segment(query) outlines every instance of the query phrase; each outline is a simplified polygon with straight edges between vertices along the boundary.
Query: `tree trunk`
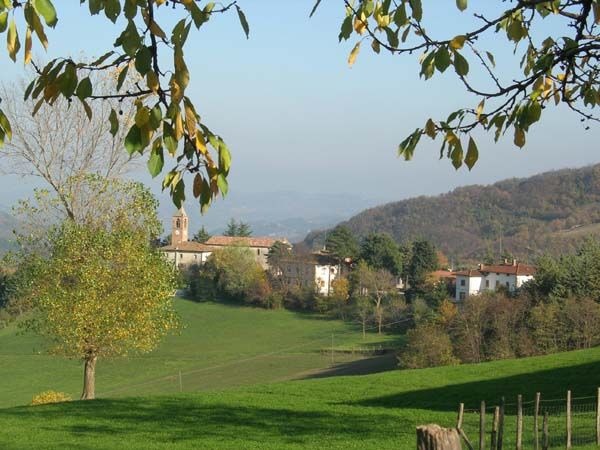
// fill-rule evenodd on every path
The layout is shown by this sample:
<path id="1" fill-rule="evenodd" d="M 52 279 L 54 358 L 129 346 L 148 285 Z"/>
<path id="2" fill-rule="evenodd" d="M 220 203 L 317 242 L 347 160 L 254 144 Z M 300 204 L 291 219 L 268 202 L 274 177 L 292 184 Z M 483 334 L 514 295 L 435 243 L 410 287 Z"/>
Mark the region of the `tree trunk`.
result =
<path id="1" fill-rule="evenodd" d="M 364 319 L 362 322 L 362 329 L 363 341 L 366 337 L 366 322 Z"/>
<path id="2" fill-rule="evenodd" d="M 417 450 L 462 450 L 462 447 L 459 432 L 455 429 L 447 429 L 435 424 L 430 424 L 428 425 L 418 426 L 416 430 L 417 436 Z"/>
<path id="3" fill-rule="evenodd" d="M 378 334 L 382 334 L 382 329 L 383 313 L 380 305 L 377 306 L 377 311 L 378 329 Z"/>
<path id="4" fill-rule="evenodd" d="M 83 391 L 81 396 L 81 400 L 90 400 L 95 398 L 95 369 L 97 358 L 94 354 L 85 358 L 84 373 L 84 380 Z"/>

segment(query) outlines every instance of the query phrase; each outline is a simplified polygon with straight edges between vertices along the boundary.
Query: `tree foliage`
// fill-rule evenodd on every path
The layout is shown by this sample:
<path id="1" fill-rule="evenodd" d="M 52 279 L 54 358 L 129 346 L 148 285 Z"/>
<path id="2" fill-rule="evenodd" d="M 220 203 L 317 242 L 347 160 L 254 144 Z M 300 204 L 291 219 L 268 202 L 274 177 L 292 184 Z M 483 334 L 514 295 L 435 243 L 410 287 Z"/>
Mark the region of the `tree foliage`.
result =
<path id="1" fill-rule="evenodd" d="M 339 225 L 327 234 L 325 241 L 325 249 L 339 259 L 349 258 L 354 259 L 359 255 L 360 251 L 359 243 L 354 235 L 347 226 Z"/>
<path id="2" fill-rule="evenodd" d="M 33 276 L 22 287 L 22 294 L 33 298 L 34 318 L 28 323 L 30 327 L 50 339 L 54 353 L 83 359 L 86 364 L 86 375 L 82 399 L 94 398 L 94 370 L 97 358 L 128 355 L 132 352 L 146 353 L 154 349 L 162 337 L 177 327 L 177 319 L 171 302 L 175 286 L 175 276 L 172 266 L 166 262 L 161 253 L 152 248 L 142 232 L 138 229 L 116 227 L 109 230 L 66 222 L 50 233 L 51 255 L 47 258 L 31 255 L 23 264 L 28 265 Z"/>
<path id="3" fill-rule="evenodd" d="M 452 68 L 467 92 L 475 97 L 473 104 L 457 110 L 444 119 L 429 119 L 400 143 L 398 153 L 406 159 L 411 159 L 422 135 L 432 139 L 441 138 L 440 156 L 449 158 L 456 169 L 465 164 L 470 170 L 478 159 L 479 153 L 474 135 L 477 130 L 493 133 L 496 141 L 509 132 L 516 147 L 523 147 L 530 128 L 540 120 L 546 108 L 563 103 L 585 121 L 599 121 L 594 109 L 600 102 L 598 81 L 600 47 L 596 44 L 599 38 L 600 6 L 596 0 L 533 0 L 502 2 L 485 2 L 485 7 L 470 7 L 467 0 L 456 1 L 458 14 L 474 11 L 472 25 L 456 35 L 443 36 L 442 30 L 429 26 L 428 17 L 437 13 L 436 3 L 419 0 L 359 0 L 355 2 L 344 0 L 346 13 L 338 40 L 358 39 L 348 58 L 349 65 L 354 65 L 363 41 L 369 41 L 374 52 L 387 51 L 395 55 L 418 55 L 421 77 L 427 80 Z M 492 40 L 497 41 L 502 38 L 516 55 L 506 66 L 496 65 L 496 57 L 490 50 Z"/>
<path id="4" fill-rule="evenodd" d="M 225 236 L 238 237 L 251 237 L 252 233 L 251 227 L 246 223 L 242 221 L 237 221 L 232 217 L 227 224 L 224 234 Z"/>
<path id="5" fill-rule="evenodd" d="M 195 233 L 192 239 L 195 242 L 201 243 L 205 243 L 209 238 L 210 240 L 211 236 L 205 228 L 205 226 L 203 226 L 197 231 L 199 232 Z"/>
<path id="6" fill-rule="evenodd" d="M 59 14 L 52 0 L 33 0 L 15 1 L 1 0 L 0 5 L 0 33 L 6 36 L 8 56 L 15 62 L 21 53 L 25 64 L 32 64 L 37 75 L 26 88 L 25 99 L 35 100 L 34 114 L 45 104 L 53 105 L 59 97 L 80 103 L 90 119 L 94 114 L 90 102 L 106 99 L 133 99 L 135 106 L 134 122 L 128 125 L 124 146 L 130 155 L 138 153 L 147 155 L 149 171 L 153 177 L 163 172 L 166 154 L 175 158 L 176 163 L 166 174 L 163 180 L 163 189 L 168 189 L 176 206 L 180 207 L 185 198 L 184 174 L 188 173 L 194 175 L 192 192 L 204 211 L 218 194 L 226 195 L 228 188 L 227 177 L 229 173 L 231 157 L 229 150 L 221 137 L 211 131 L 201 119 L 198 110 L 186 92 L 191 77 L 185 58 L 185 47 L 192 27 L 198 30 L 214 16 L 235 9 L 245 35 L 249 35 L 249 26 L 244 14 L 236 2 L 218 6 L 212 2 L 149 0 L 82 0 L 91 15 L 103 15 L 109 21 L 122 28 L 111 49 L 92 62 L 81 62 L 69 57 L 58 57 L 41 66 L 32 61 L 33 42 L 37 41 L 43 48 L 48 48 L 47 27 L 54 28 L 59 22 Z M 97 92 L 91 78 L 93 72 L 117 73 L 111 92 Z M 12 138 L 11 120 L 0 108 L 0 144 Z M 112 109 L 109 115 L 110 132 L 114 135 L 118 132 L 120 110 Z M 134 88 L 125 90 L 124 86 L 131 79 L 135 80 Z M 175 24 L 171 30 L 162 29 L 166 23 L 174 20 Z M 22 26 L 17 25 L 19 15 L 23 18 Z"/>
<path id="7" fill-rule="evenodd" d="M 404 266 L 404 253 L 392 237 L 386 233 L 373 233 L 366 236 L 361 243 L 360 252 L 360 258 L 373 268 L 382 269 L 386 269 L 398 277 L 402 274 Z"/>

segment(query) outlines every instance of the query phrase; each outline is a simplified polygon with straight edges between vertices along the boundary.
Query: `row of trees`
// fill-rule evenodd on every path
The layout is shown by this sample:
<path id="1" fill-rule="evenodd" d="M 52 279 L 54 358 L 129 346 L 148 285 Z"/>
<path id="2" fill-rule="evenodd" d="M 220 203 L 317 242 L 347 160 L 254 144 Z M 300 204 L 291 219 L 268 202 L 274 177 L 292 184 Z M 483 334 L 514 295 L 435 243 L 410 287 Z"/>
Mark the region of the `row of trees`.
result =
<path id="1" fill-rule="evenodd" d="M 587 348 L 600 344 L 600 293 L 597 275 L 600 271 L 600 243 L 595 240 L 586 240 L 576 253 L 558 258 L 541 257 L 535 279 L 525 284 L 519 292 L 511 293 L 503 291 L 468 297 L 459 308 L 447 301 L 443 301 L 438 308 L 433 308 L 423 320 L 416 321 L 415 328 L 407 333 L 407 348 L 400 357 L 400 363 L 407 367 L 419 367 L 467 362 L 474 362 L 551 353 L 561 351 Z"/>

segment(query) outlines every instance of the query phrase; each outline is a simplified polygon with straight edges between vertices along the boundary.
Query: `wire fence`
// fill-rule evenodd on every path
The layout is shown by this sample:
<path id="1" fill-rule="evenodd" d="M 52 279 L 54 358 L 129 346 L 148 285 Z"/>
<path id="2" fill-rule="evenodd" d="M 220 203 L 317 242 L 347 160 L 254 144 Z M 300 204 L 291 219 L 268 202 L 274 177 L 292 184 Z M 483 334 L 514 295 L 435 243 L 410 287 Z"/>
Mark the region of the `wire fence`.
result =
<path id="1" fill-rule="evenodd" d="M 564 398 L 546 399 L 540 398 L 539 403 L 534 399 L 523 399 L 520 409 L 518 402 L 513 402 L 476 408 L 464 409 L 461 421 L 459 417 L 459 426 L 464 432 L 474 449 L 481 449 L 480 440 L 483 436 L 484 448 L 493 450 L 510 449 L 536 449 L 536 450 L 573 448 L 582 447 L 587 449 L 600 448 L 598 437 L 600 432 L 600 417 L 598 409 L 600 402 L 600 388 L 596 396 L 570 398 L 568 391 Z M 482 410 L 485 412 L 482 423 Z M 483 422 L 483 434 L 481 426 Z"/>

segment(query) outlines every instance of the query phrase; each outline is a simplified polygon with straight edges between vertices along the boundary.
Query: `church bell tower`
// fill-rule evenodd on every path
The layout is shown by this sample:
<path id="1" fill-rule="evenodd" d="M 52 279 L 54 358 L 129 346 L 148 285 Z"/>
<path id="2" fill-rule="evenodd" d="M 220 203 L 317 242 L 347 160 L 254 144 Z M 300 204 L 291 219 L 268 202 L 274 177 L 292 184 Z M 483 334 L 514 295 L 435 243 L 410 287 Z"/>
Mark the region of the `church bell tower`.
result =
<path id="1" fill-rule="evenodd" d="M 177 245 L 188 241 L 188 217 L 183 207 L 181 207 L 177 213 L 172 218 L 172 228 L 171 245 Z"/>

